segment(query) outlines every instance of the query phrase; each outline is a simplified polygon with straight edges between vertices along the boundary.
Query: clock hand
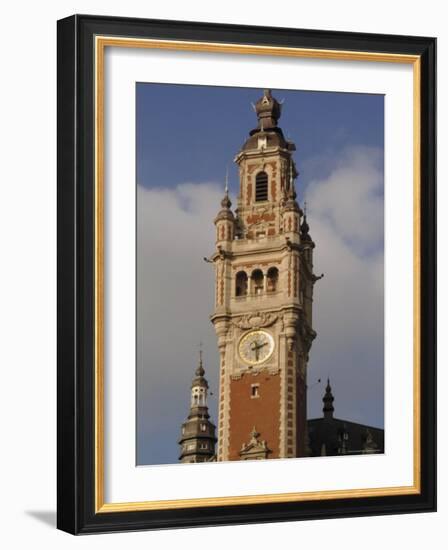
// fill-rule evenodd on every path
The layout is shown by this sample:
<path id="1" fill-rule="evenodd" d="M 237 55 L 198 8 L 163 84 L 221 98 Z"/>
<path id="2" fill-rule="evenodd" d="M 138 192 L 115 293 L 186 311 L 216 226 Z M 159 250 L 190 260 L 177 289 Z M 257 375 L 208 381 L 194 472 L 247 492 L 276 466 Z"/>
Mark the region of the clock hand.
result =
<path id="1" fill-rule="evenodd" d="M 257 346 L 255 342 L 252 342 L 250 346 L 250 348 L 253 352 L 254 351 L 257 349 Z"/>
<path id="2" fill-rule="evenodd" d="M 261 343 L 257 342 L 259 343 L 255 344 L 253 349 L 259 349 L 265 346 L 268 342 Z"/>
<path id="3" fill-rule="evenodd" d="M 268 341 L 262 342 L 258 340 L 254 340 L 250 345 L 250 349 L 254 352 L 255 356 L 255 361 L 259 361 L 260 357 L 260 351 L 264 346 L 268 345 Z"/>

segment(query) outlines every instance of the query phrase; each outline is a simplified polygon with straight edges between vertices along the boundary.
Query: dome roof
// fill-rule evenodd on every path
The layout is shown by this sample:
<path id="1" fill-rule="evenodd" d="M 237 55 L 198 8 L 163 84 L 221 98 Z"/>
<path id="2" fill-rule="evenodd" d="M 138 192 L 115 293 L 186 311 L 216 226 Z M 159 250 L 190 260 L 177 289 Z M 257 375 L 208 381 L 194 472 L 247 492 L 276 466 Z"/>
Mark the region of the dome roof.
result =
<path id="1" fill-rule="evenodd" d="M 265 147 L 279 147 L 293 151 L 295 150 L 295 145 L 284 137 L 282 130 L 278 126 L 278 121 L 281 115 L 282 104 L 272 95 L 271 90 L 267 89 L 263 91 L 263 95 L 253 106 L 257 116 L 258 122 L 258 126 L 249 132 L 250 136 L 243 145 L 242 150 L 250 150 L 259 148 L 259 138 L 264 138 Z"/>
<path id="2" fill-rule="evenodd" d="M 191 387 L 196 387 L 198 386 L 208 388 L 208 383 L 206 379 L 204 377 L 205 371 L 203 367 L 202 355 L 202 351 L 201 350 L 198 366 L 195 371 L 195 376 L 192 381 Z"/>

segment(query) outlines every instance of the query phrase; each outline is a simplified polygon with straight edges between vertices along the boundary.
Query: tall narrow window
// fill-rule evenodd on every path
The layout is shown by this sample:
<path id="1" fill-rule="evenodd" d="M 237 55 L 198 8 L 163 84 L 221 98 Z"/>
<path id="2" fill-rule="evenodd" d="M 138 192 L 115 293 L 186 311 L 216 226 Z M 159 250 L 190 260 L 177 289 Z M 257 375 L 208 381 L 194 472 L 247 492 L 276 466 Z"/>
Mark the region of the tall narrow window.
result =
<path id="1" fill-rule="evenodd" d="M 245 296 L 247 295 L 248 279 L 247 274 L 243 271 L 237 273 L 236 278 L 235 285 L 235 295 L 238 297 Z"/>
<path id="2" fill-rule="evenodd" d="M 256 295 L 262 294 L 263 290 L 263 286 L 264 278 L 263 273 L 261 270 L 257 269 L 258 270 L 254 270 L 251 276 L 252 282 L 252 293 Z"/>
<path id="3" fill-rule="evenodd" d="M 255 194 L 255 198 L 256 202 L 267 201 L 268 199 L 268 178 L 267 174 L 263 171 L 258 173 L 256 177 Z"/>
<path id="4" fill-rule="evenodd" d="M 272 267 L 268 270 L 267 275 L 267 291 L 270 292 L 276 292 L 277 290 L 278 280 L 279 272 L 278 274 L 278 269 L 276 267 Z"/>

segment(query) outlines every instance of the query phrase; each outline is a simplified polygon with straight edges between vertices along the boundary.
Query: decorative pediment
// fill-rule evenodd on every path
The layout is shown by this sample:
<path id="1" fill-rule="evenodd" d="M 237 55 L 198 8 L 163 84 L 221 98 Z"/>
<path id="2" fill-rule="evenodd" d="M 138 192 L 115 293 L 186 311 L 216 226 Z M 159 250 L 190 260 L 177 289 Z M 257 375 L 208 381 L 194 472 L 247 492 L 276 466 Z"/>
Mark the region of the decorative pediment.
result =
<path id="1" fill-rule="evenodd" d="M 367 427 L 366 432 L 364 438 L 364 442 L 362 452 L 366 454 L 370 454 L 377 453 L 379 449 L 379 448 L 378 444 L 374 441 L 373 436 L 369 429 Z"/>
<path id="2" fill-rule="evenodd" d="M 276 322 L 280 315 L 271 313 L 257 313 L 252 314 L 244 315 L 232 321 L 235 326 L 241 329 L 245 330 L 257 328 L 266 327 L 271 325 Z"/>
<path id="3" fill-rule="evenodd" d="M 242 460 L 259 459 L 266 459 L 271 451 L 268 447 L 266 441 L 262 440 L 262 441 L 259 440 L 260 434 L 256 429 L 256 427 L 254 426 L 250 435 L 251 437 L 250 441 L 246 444 L 243 444 L 241 449 L 239 453 Z"/>

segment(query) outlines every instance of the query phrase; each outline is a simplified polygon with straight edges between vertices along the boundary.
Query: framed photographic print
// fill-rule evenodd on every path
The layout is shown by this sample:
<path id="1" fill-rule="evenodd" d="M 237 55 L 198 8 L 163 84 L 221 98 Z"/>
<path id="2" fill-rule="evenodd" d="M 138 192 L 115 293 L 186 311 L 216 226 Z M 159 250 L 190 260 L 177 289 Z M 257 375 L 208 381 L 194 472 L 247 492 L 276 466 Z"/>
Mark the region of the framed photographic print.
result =
<path id="1" fill-rule="evenodd" d="M 434 38 L 376 35 L 73 15 L 58 22 L 58 527 L 73 534 L 431 511 L 436 508 L 435 377 L 435 46 Z"/>

